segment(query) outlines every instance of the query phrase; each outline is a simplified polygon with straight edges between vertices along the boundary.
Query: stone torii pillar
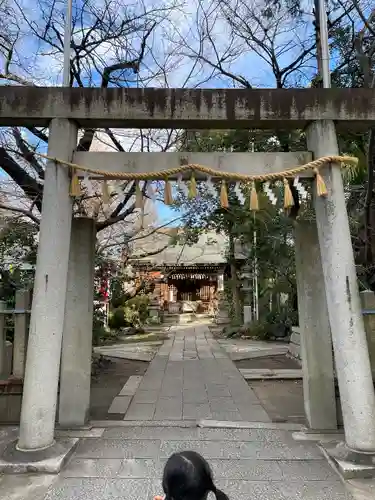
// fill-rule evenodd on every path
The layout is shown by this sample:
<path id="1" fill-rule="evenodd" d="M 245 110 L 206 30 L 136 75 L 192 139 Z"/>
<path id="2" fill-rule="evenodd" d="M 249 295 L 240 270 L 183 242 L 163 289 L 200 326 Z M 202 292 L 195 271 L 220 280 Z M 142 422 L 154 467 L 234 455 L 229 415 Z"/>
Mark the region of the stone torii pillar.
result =
<path id="1" fill-rule="evenodd" d="M 62 338 L 65 310 L 72 217 L 72 199 L 69 195 L 70 182 L 68 169 L 48 160 L 45 174 L 42 213 L 29 334 L 20 424 L 20 431 L 17 450 L 30 452 L 46 449 L 54 444 L 54 434 Z M 56 118 L 51 121 L 49 131 L 48 155 L 64 160 L 71 161 L 73 152 L 77 144 L 77 125 L 66 119 Z"/>
<path id="2" fill-rule="evenodd" d="M 357 279 L 340 167 L 332 163 L 321 171 L 327 186 L 328 193 L 327 197 L 315 197 L 314 201 L 329 319 L 331 328 L 337 376 L 341 400 L 346 444 L 349 449 L 356 452 L 375 453 L 375 397 L 368 349 L 361 308 Z M 306 131 L 308 149 L 312 151 L 316 158 L 328 155 L 338 155 L 338 148 L 334 122 L 328 119 L 311 123 Z"/>
<path id="3" fill-rule="evenodd" d="M 295 223 L 295 247 L 296 275 L 298 299 L 299 326 L 301 330 L 301 353 L 303 376 L 303 391 L 305 412 L 310 428 L 314 430 L 329 430 L 337 428 L 337 417 L 334 378 L 334 368 L 331 333 L 327 307 L 324 278 L 323 274 L 317 228 L 315 221 L 302 220 Z"/>
<path id="4" fill-rule="evenodd" d="M 65 316 L 62 348 L 59 405 L 59 424 L 63 427 L 75 427 L 85 425 L 89 413 L 90 399 L 93 320 L 94 277 L 96 232 L 95 221 L 89 218 L 79 217 L 73 219 L 72 224 Z"/>

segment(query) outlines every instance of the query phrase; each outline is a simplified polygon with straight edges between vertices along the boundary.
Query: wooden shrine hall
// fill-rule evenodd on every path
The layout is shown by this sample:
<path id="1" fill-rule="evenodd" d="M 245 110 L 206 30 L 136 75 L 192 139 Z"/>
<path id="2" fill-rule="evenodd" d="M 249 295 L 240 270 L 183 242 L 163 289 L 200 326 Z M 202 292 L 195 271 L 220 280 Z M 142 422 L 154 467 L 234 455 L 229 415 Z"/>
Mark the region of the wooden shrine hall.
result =
<path id="1" fill-rule="evenodd" d="M 198 242 L 192 245 L 180 244 L 168 246 L 158 254 L 141 259 L 132 259 L 132 266 L 138 279 L 145 278 L 155 280 L 155 286 L 154 297 L 158 299 L 160 306 L 171 313 L 195 312 L 200 313 L 213 313 L 219 292 L 223 291 L 226 272 L 226 253 L 227 244 L 225 236 L 211 232 L 201 234 Z M 163 248 L 170 237 L 169 231 L 164 231 L 158 234 L 158 245 Z M 155 250 L 155 234 L 149 243 Z M 142 240 L 142 251 L 145 252 L 145 240 Z"/>

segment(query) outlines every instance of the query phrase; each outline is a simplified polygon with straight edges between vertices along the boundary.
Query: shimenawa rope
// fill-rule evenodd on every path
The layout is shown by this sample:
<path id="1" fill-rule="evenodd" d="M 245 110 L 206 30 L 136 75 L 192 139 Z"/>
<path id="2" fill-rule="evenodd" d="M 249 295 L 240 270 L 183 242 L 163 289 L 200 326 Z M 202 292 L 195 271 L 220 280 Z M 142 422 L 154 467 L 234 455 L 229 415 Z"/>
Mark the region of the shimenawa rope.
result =
<path id="1" fill-rule="evenodd" d="M 197 195 L 196 181 L 194 172 L 200 172 L 212 178 L 218 178 L 222 180 L 220 196 L 222 208 L 228 208 L 227 181 L 233 181 L 251 184 L 250 210 L 259 210 L 259 205 L 255 182 L 283 180 L 284 184 L 284 207 L 289 208 L 294 205 L 293 197 L 289 186 L 288 179 L 293 178 L 309 170 L 313 170 L 316 180 L 317 196 L 327 196 L 327 189 L 324 180 L 319 171 L 323 167 L 330 163 L 340 163 L 341 167 L 349 165 L 358 165 L 358 159 L 350 156 L 327 156 L 311 161 L 304 165 L 279 172 L 254 175 L 246 175 L 230 172 L 220 171 L 198 164 L 189 164 L 170 169 L 141 173 L 107 172 L 87 167 L 41 153 L 35 152 L 33 153 L 55 163 L 70 167 L 72 171 L 71 187 L 70 194 L 75 197 L 81 195 L 78 175 L 79 171 L 102 177 L 103 183 L 103 202 L 108 203 L 108 190 L 107 179 L 143 181 L 160 179 L 165 181 L 165 191 L 164 200 L 166 204 L 172 204 L 173 202 L 169 177 L 178 175 L 188 171 L 192 172 L 189 187 L 189 198 L 193 198 Z M 139 187 L 136 191 L 139 198 Z"/>

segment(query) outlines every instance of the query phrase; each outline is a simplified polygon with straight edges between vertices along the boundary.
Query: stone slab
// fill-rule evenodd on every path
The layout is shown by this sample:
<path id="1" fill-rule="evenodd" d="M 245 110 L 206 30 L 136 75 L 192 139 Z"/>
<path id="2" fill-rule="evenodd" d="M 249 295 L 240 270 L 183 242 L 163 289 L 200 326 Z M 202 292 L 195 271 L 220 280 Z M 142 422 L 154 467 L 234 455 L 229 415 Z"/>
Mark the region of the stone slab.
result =
<path id="1" fill-rule="evenodd" d="M 252 420 L 260 422 L 270 422 L 271 420 L 267 413 L 261 405 L 251 405 L 247 403 L 241 403 L 237 405 L 243 420 Z"/>
<path id="2" fill-rule="evenodd" d="M 346 490 L 344 485 L 338 481 L 306 481 L 301 483 L 284 481 L 284 482 L 277 486 L 281 495 L 289 500 L 328 500 L 332 499 L 347 500 L 353 500 L 353 497 L 350 492 Z"/>
<path id="3" fill-rule="evenodd" d="M 322 460 L 323 455 L 315 444 L 310 444 L 288 443 L 264 441 L 255 441 L 251 442 L 245 441 L 238 441 L 234 442 L 226 441 L 167 441 L 161 440 L 160 453 L 162 458 L 167 458 L 173 453 L 188 449 L 194 450 L 201 454 L 208 459 L 248 459 L 271 460 Z"/>
<path id="4" fill-rule="evenodd" d="M 375 497 L 375 479 L 353 479 L 347 481 L 346 484 L 349 490 L 352 494 L 355 499 L 362 500 L 373 500 Z"/>
<path id="5" fill-rule="evenodd" d="M 344 441 L 345 437 L 343 432 L 341 429 L 336 431 L 328 430 L 325 433 L 324 430 L 320 431 L 308 430 L 299 432 L 295 432 L 292 434 L 293 438 L 297 441 L 306 441 L 327 442 L 331 442 L 336 440 L 340 441 Z"/>
<path id="6" fill-rule="evenodd" d="M 216 486 L 221 489 L 231 498 L 238 500 L 288 500 L 349 500 L 353 500 L 350 494 L 345 491 L 345 487 L 338 481 L 331 482 L 329 481 L 310 481 L 302 483 L 286 481 L 274 481 L 270 482 L 264 481 L 234 480 L 227 480 L 219 479 Z"/>
<path id="7" fill-rule="evenodd" d="M 336 469 L 343 479 L 364 478 L 375 478 L 375 454 L 364 453 L 356 452 L 348 448 L 344 441 L 332 441 L 330 442 L 321 442 L 320 447 L 325 456 Z"/>
<path id="8" fill-rule="evenodd" d="M 15 449 L 16 441 L 9 443 L 0 458 L 0 472 L 12 474 L 39 473 L 55 474 L 59 473 L 63 466 L 70 456 L 76 447 L 79 440 L 78 438 L 58 438 L 53 446 L 45 450 L 34 452 L 21 452 Z"/>
<path id="9" fill-rule="evenodd" d="M 92 428 L 88 429 L 55 429 L 55 437 L 60 437 L 81 438 L 98 438 L 102 436 L 104 432 L 105 428 Z"/>
<path id="10" fill-rule="evenodd" d="M 160 442 L 158 439 L 150 440 L 141 440 L 131 439 L 127 440 L 113 439 L 108 439 L 104 438 L 99 440 L 95 440 L 87 438 L 80 441 L 76 449 L 75 458 L 91 458 L 95 459 L 100 458 L 114 459 L 135 458 L 158 458 L 160 455 Z"/>
<path id="11" fill-rule="evenodd" d="M 97 350 L 96 353 L 104 356 L 117 358 L 124 359 L 140 361 L 149 362 L 152 360 L 155 354 L 154 353 L 136 352 L 132 352 L 127 350 L 115 349 L 110 350 L 106 350 L 105 352 Z"/>
<path id="12" fill-rule="evenodd" d="M 169 421 L 159 420 L 130 420 L 126 421 L 100 420 L 94 420 L 91 422 L 94 426 L 107 428 L 118 427 L 180 427 L 185 428 L 196 427 L 196 423 L 182 420 Z"/>
<path id="13" fill-rule="evenodd" d="M 105 478 L 117 476 L 121 468 L 123 460 L 119 458 L 72 458 L 61 473 L 62 476 L 67 478 L 72 477 L 82 478 L 87 477 L 101 477 Z"/>
<path id="14" fill-rule="evenodd" d="M 183 403 L 183 419 L 196 420 L 200 418 L 210 418 L 212 414 L 210 406 L 207 401 L 207 403 Z"/>
<path id="15" fill-rule="evenodd" d="M 118 396 L 116 397 L 115 397 L 109 409 L 108 410 L 108 414 L 125 414 L 128 408 L 132 398 L 132 396 Z"/>
<path id="16" fill-rule="evenodd" d="M 124 420 L 152 420 L 155 413 L 156 404 L 151 403 L 140 403 L 132 402 L 125 415 Z"/>
<path id="17" fill-rule="evenodd" d="M 105 429 L 103 436 L 104 438 L 119 439 L 152 439 L 156 436 L 160 439 L 167 441 L 179 441 L 184 440 L 193 441 L 195 440 L 206 441 L 292 441 L 290 431 L 279 429 L 251 428 L 246 429 L 226 428 L 211 428 L 185 427 L 149 427 L 114 427 Z"/>
<path id="18" fill-rule="evenodd" d="M 260 354 L 264 353 L 265 356 L 284 354 L 288 351 L 288 345 L 283 342 L 274 342 L 270 343 L 270 342 L 251 340 L 223 339 L 222 340 L 218 340 L 218 344 L 229 354 L 247 355 L 252 356 L 252 354 L 258 353 Z"/>
<path id="19" fill-rule="evenodd" d="M 271 356 L 282 355 L 286 354 L 288 351 L 288 347 L 287 346 L 279 348 L 276 347 L 267 349 L 257 350 L 245 352 L 233 352 L 228 355 L 234 361 L 239 361 L 249 359 L 254 359 Z"/>
<path id="20" fill-rule="evenodd" d="M 40 500 L 44 499 L 46 493 L 56 480 L 56 475 L 52 474 L 21 474 L 17 475 L 13 474 L 6 474 L 1 476 L 0 477 L 0 496 L 2 500 Z"/>
<path id="21" fill-rule="evenodd" d="M 122 389 L 119 394 L 119 396 L 133 396 L 138 388 L 141 382 L 143 377 L 141 376 L 130 376 L 128 380 Z"/>
<path id="22" fill-rule="evenodd" d="M 212 411 L 212 419 L 219 419 L 229 421 L 241 421 L 243 420 L 242 416 L 238 410 L 233 411 L 227 410 L 228 411 L 223 410 L 221 411 Z"/>
<path id="23" fill-rule="evenodd" d="M 155 404 L 157 401 L 159 392 L 154 390 L 155 391 L 149 390 L 150 391 L 142 390 L 138 390 L 133 398 L 133 402 L 136 403 L 151 403 Z"/>
<path id="24" fill-rule="evenodd" d="M 281 471 L 283 478 L 288 480 L 303 483 L 301 482 L 314 481 L 339 481 L 338 475 L 326 460 L 316 460 L 312 461 L 308 460 L 278 460 L 277 464 Z"/>
<path id="25" fill-rule="evenodd" d="M 173 397 L 159 398 L 156 407 L 154 417 L 158 420 L 164 419 L 167 420 L 174 420 L 183 419 L 182 398 L 181 392 L 177 397 Z"/>
<path id="26" fill-rule="evenodd" d="M 240 372 L 246 380 L 262 380 L 273 379 L 277 380 L 290 379 L 302 379 L 302 369 L 265 369 L 239 369 Z"/>
<path id="27" fill-rule="evenodd" d="M 118 473 L 118 477 L 133 478 L 149 478 L 154 479 L 159 477 L 161 481 L 165 461 L 161 460 L 145 459 L 126 459 L 121 461 L 121 465 L 120 469 Z"/>
<path id="28" fill-rule="evenodd" d="M 141 479 L 123 478 L 119 479 L 111 478 L 61 478 L 47 494 L 43 500 L 92 500 L 96 499 L 107 500 L 136 500 L 150 498 L 153 492 L 151 488 L 151 481 L 148 479 Z"/>
<path id="29" fill-rule="evenodd" d="M 277 429 L 294 430 L 296 431 L 305 429 L 304 425 L 292 423 L 280 423 L 266 422 L 268 423 L 258 422 L 244 421 L 238 422 L 224 421 L 216 420 L 202 419 L 197 422 L 198 426 L 202 428 L 242 429 Z"/>

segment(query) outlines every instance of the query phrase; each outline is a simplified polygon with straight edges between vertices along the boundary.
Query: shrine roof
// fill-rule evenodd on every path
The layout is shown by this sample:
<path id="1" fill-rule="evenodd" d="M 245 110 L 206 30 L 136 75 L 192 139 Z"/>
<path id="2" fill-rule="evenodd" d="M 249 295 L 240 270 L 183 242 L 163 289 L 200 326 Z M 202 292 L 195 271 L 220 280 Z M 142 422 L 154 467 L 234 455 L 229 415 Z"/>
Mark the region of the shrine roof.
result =
<path id="1" fill-rule="evenodd" d="M 214 233 L 216 232 L 207 232 L 201 234 L 197 243 L 192 245 L 182 244 L 171 245 L 164 249 L 158 254 L 141 258 L 134 257 L 132 260 L 132 265 L 144 266 L 148 265 L 170 267 L 191 267 L 195 266 L 199 267 L 213 265 L 220 266 L 224 266 L 227 261 L 226 254 L 228 246 L 228 240 L 225 235 Z M 158 234 L 149 239 L 149 242 L 145 242 L 146 238 L 140 243 L 140 247 L 135 253 L 145 253 L 162 247 L 167 244 L 170 239 L 170 234 Z M 237 258 L 242 258 L 238 251 Z"/>

